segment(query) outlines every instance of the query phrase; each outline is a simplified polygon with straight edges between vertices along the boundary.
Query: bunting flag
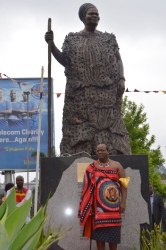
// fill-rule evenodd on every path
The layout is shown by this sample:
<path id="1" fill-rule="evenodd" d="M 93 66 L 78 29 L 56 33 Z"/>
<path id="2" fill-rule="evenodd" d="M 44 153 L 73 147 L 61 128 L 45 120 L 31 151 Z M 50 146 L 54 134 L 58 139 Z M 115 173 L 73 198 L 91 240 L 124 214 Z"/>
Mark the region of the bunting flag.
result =
<path id="1" fill-rule="evenodd" d="M 21 89 L 21 82 L 19 82 L 12 78 L 6 75 L 7 74 L 0 73 L 0 80 L 2 80 L 2 75 L 9 79 L 14 83 L 17 83 L 20 89 Z"/>
<path id="2" fill-rule="evenodd" d="M 4 79 L 2 77 L 2 75 L 9 79 L 14 83 L 17 83 L 20 89 L 21 89 L 21 85 L 23 86 L 27 86 L 28 84 L 24 82 L 20 82 L 6 75 L 7 74 L 0 73 L 0 80 Z M 147 94 L 151 92 L 155 93 L 164 92 L 162 93 L 166 94 L 166 90 L 160 90 L 156 91 L 158 90 L 150 91 L 142 91 L 135 89 L 132 91 L 130 91 L 127 87 L 125 91 L 126 92 L 142 92 L 147 93 Z M 36 90 L 35 90 L 36 92 L 37 91 L 40 97 L 41 100 L 42 96 L 47 96 L 48 98 L 48 94 L 43 93 L 45 92 L 41 93 L 40 91 Z M 56 94 L 57 98 L 58 98 L 63 94 L 65 93 L 53 93 Z M 33 89 L 30 90 L 33 91 L 34 91 Z"/>
<path id="3" fill-rule="evenodd" d="M 23 86 L 27 86 L 28 84 L 24 82 L 20 82 L 6 75 L 7 74 L 0 73 L 0 80 L 2 80 L 2 75 L 6 77 L 12 81 L 13 83 L 17 83 L 20 89 L 21 89 L 21 84 Z M 39 95 L 39 96 L 41 100 L 42 96 L 44 96 L 48 97 L 48 94 L 45 94 L 43 91 L 42 94 L 39 90 L 35 89 L 35 91 L 32 87 L 31 92 L 32 93 L 33 92 Z"/>
<path id="4" fill-rule="evenodd" d="M 0 73 L 0 80 L 4 79 L 2 77 L 2 75 L 9 79 L 14 83 L 17 83 L 20 89 L 21 89 L 21 84 L 22 86 L 26 86 L 29 85 L 25 82 L 20 82 L 6 75 L 7 74 Z M 46 97 L 44 96 L 48 97 L 48 94 L 43 91 L 42 94 L 39 90 L 31 88 L 31 94 L 32 92 L 39 95 L 40 99 L 43 97 Z M 65 94 L 63 93 L 54 93 L 52 94 L 56 94 L 57 98 L 61 96 L 61 94 Z"/>
<path id="5" fill-rule="evenodd" d="M 135 89 L 133 91 L 129 91 L 128 87 L 125 91 L 126 92 L 141 92 L 148 93 L 152 92 L 156 93 L 163 92 L 165 94 L 166 94 L 166 90 L 161 90 L 155 91 L 157 90 L 153 91 L 142 91 Z"/>
<path id="6" fill-rule="evenodd" d="M 56 93 L 58 99 L 60 97 L 62 93 Z"/>
<path id="7" fill-rule="evenodd" d="M 4 80 L 2 79 L 2 75 L 11 80 L 13 83 L 17 83 L 20 89 L 21 89 L 21 84 L 23 86 L 27 86 L 28 84 L 24 82 L 20 82 L 6 75 L 7 74 L 0 73 L 0 80 Z M 31 88 L 31 95 L 32 93 L 32 92 L 36 94 L 38 94 L 40 99 L 43 97 L 48 97 L 48 94 L 43 91 L 44 92 L 40 92 L 39 90 Z M 60 94 L 61 96 L 61 93 Z"/>

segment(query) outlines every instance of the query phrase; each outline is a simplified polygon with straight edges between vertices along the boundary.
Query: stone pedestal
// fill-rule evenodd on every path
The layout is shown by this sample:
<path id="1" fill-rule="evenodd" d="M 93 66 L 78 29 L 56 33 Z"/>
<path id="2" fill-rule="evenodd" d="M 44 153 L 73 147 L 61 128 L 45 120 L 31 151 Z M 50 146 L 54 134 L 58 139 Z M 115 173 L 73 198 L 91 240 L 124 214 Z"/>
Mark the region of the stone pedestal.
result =
<path id="1" fill-rule="evenodd" d="M 58 243 L 53 245 L 50 249 L 61 250 L 82 250 L 89 249 L 89 239 L 83 238 L 82 235 L 82 229 L 79 225 L 79 219 L 77 219 L 77 213 L 82 186 L 80 182 L 78 182 L 77 167 L 77 163 L 92 163 L 96 157 L 59 157 L 55 158 L 41 158 L 41 203 L 44 205 L 49 194 L 51 191 L 51 198 L 50 198 L 47 211 L 49 215 L 47 226 L 52 227 L 62 225 L 62 232 L 72 226 L 74 228 L 64 236 Z M 132 250 L 135 246 L 140 250 L 140 233 L 142 228 L 150 227 L 150 207 L 149 192 L 148 169 L 148 161 L 146 155 L 130 155 L 122 156 L 110 156 L 111 159 L 120 162 L 124 168 L 127 176 L 130 176 L 131 180 L 128 188 L 127 205 L 126 211 L 123 217 L 123 222 L 121 240 L 121 244 L 117 246 L 119 250 Z M 92 243 L 92 250 L 96 250 L 96 245 L 94 241 Z M 108 243 L 106 249 L 108 250 Z"/>

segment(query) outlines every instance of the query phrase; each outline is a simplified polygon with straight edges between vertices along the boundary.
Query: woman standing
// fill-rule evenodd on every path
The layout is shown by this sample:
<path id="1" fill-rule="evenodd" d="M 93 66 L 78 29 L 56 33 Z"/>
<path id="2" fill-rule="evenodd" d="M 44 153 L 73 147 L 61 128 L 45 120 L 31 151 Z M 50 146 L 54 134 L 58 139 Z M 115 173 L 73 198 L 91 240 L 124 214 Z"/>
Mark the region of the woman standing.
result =
<path id="1" fill-rule="evenodd" d="M 82 196 L 80 202 L 79 211 L 80 225 L 85 226 L 87 220 L 90 214 L 93 214 L 92 219 L 92 239 L 97 241 L 97 250 L 105 250 L 105 242 L 109 242 L 109 250 L 117 250 L 117 244 L 120 244 L 121 234 L 121 214 L 125 211 L 126 207 L 127 188 L 129 180 L 129 177 L 126 177 L 124 170 L 121 164 L 108 158 L 109 154 L 107 146 L 104 144 L 100 144 L 97 148 L 97 152 L 98 160 L 87 167 L 84 178 L 84 183 L 82 192 Z"/>

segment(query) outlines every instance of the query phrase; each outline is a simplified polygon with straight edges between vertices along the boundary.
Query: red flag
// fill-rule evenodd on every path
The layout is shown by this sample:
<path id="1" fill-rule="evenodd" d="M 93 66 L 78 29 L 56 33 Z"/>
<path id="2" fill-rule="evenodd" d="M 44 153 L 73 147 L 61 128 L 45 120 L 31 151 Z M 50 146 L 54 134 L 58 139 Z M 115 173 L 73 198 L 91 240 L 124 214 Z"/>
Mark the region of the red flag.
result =
<path id="1" fill-rule="evenodd" d="M 61 96 L 61 93 L 57 93 L 56 96 L 57 94 L 57 98 Z"/>

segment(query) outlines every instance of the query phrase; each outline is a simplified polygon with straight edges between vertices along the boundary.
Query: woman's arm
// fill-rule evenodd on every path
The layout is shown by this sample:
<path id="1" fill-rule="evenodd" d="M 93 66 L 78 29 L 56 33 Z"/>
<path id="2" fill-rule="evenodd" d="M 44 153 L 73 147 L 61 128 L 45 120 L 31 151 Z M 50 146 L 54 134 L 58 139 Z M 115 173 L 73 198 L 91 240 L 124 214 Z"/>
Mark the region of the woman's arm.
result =
<path id="1" fill-rule="evenodd" d="M 116 56 L 118 62 L 119 68 L 120 77 L 118 83 L 118 93 L 120 97 L 122 96 L 125 90 L 125 85 L 124 70 L 123 64 L 120 53 L 118 48 L 117 47 Z"/>
<path id="2" fill-rule="evenodd" d="M 67 61 L 64 55 L 55 45 L 53 41 L 53 33 L 51 30 L 50 32 L 46 32 L 45 36 L 45 40 L 48 44 L 50 41 L 51 45 L 51 51 L 54 57 L 62 66 L 66 67 L 67 63 Z"/>

